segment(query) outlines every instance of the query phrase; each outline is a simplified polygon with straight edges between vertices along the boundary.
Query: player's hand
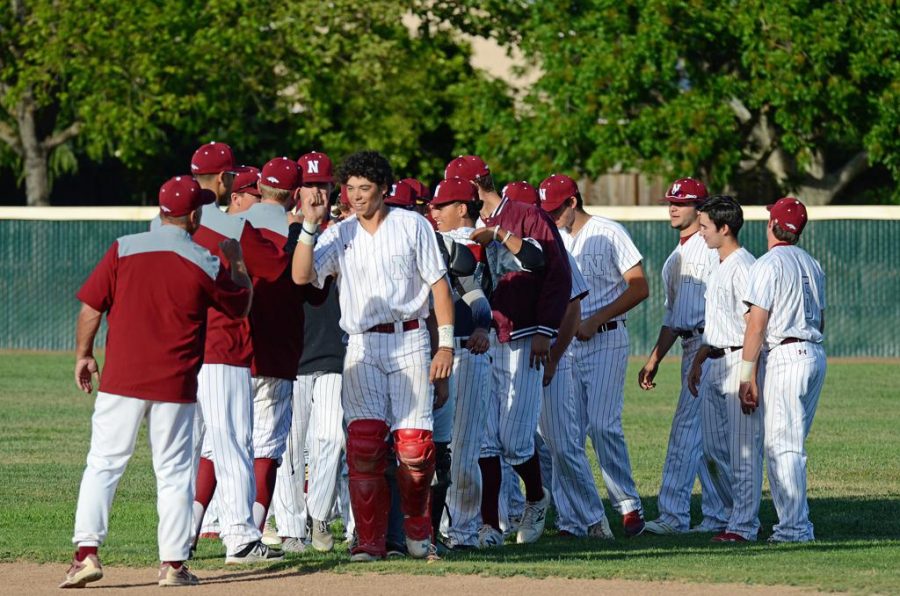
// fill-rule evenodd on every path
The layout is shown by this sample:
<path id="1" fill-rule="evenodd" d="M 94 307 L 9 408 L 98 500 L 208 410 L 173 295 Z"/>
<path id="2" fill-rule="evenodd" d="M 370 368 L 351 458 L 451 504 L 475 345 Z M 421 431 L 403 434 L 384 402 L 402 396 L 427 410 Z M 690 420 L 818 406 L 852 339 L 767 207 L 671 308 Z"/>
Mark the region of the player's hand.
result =
<path id="1" fill-rule="evenodd" d="M 228 262 L 230 264 L 243 260 L 241 245 L 236 239 L 228 238 L 219 243 L 219 247 L 224 257 Z"/>
<path id="2" fill-rule="evenodd" d="M 482 328 L 476 328 L 470 336 L 466 344 L 466 349 L 475 355 L 483 354 L 489 350 L 490 343 L 488 331 Z"/>
<path id="3" fill-rule="evenodd" d="M 430 370 L 429 381 L 432 383 L 449 378 L 452 369 L 453 359 L 453 351 L 446 348 L 439 348 L 433 357 Z"/>
<path id="4" fill-rule="evenodd" d="M 441 408 L 446 404 L 449 399 L 449 383 L 448 379 L 442 379 L 434 382 L 434 396 L 433 411 Z"/>
<path id="5" fill-rule="evenodd" d="M 294 211 L 287 211 L 287 217 L 288 225 L 296 223 L 303 224 L 303 214 L 299 214 Z"/>
<path id="6" fill-rule="evenodd" d="M 656 384 L 654 381 L 658 368 L 658 364 L 650 361 L 649 360 L 639 372 L 638 381 L 640 388 L 647 390 L 655 388 Z"/>
<path id="7" fill-rule="evenodd" d="M 84 392 L 90 394 L 93 390 L 92 379 L 96 379 L 99 385 L 99 369 L 95 358 L 91 357 L 84 357 L 76 359 L 75 372 L 75 380 L 76 386 Z"/>
<path id="8" fill-rule="evenodd" d="M 699 386 L 702 375 L 702 365 L 694 361 L 688 375 L 688 388 L 690 392 L 694 397 L 698 397 L 699 393 Z"/>
<path id="9" fill-rule="evenodd" d="M 576 331 L 576 339 L 583 342 L 592 339 L 597 332 L 600 325 L 594 322 L 590 319 L 586 319 L 581 322 Z"/>
<path id="10" fill-rule="evenodd" d="M 488 245 L 492 241 L 494 240 L 495 227 L 485 227 L 476 229 L 470 234 L 470 240 L 484 246 Z"/>
<path id="11" fill-rule="evenodd" d="M 329 209 L 327 198 L 324 193 L 316 192 L 300 192 L 300 209 L 304 219 L 320 225 L 327 217 Z"/>
<path id="12" fill-rule="evenodd" d="M 549 356 L 551 342 L 550 338 L 543 335 L 537 334 L 532 336 L 530 358 L 529 363 L 532 368 L 539 369 L 543 366 L 547 365 L 550 359 L 550 354 Z"/>
<path id="13" fill-rule="evenodd" d="M 742 412 L 748 415 L 753 413 L 758 408 L 758 388 L 755 380 L 753 381 L 740 383 L 739 390 L 739 397 L 741 404 Z"/>
<path id="14" fill-rule="evenodd" d="M 542 385 L 545 387 L 549 386 L 557 370 L 558 365 L 559 361 L 551 355 L 547 363 L 544 368 L 544 372 L 542 380 Z"/>

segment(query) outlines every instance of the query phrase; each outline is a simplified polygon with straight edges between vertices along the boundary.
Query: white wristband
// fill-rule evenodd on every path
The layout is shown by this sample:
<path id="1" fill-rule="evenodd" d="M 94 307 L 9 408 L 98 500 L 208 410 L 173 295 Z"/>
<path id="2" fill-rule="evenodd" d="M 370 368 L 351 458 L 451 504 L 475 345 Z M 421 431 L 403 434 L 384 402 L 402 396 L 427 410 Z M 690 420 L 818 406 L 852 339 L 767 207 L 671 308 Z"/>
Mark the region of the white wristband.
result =
<path id="1" fill-rule="evenodd" d="M 741 360 L 740 379 L 740 383 L 751 382 L 753 375 L 753 369 L 756 363 L 752 361 Z"/>
<path id="2" fill-rule="evenodd" d="M 317 223 L 309 221 L 304 219 L 302 226 L 303 230 L 310 234 L 314 235 L 318 233 L 319 227 Z"/>
<path id="3" fill-rule="evenodd" d="M 438 348 L 448 348 L 452 349 L 454 346 L 454 325 L 443 325 L 438 327 Z"/>
<path id="4" fill-rule="evenodd" d="M 314 246 L 316 243 L 316 236 L 307 232 L 306 234 L 300 234 L 298 238 L 298 242 L 310 246 Z"/>

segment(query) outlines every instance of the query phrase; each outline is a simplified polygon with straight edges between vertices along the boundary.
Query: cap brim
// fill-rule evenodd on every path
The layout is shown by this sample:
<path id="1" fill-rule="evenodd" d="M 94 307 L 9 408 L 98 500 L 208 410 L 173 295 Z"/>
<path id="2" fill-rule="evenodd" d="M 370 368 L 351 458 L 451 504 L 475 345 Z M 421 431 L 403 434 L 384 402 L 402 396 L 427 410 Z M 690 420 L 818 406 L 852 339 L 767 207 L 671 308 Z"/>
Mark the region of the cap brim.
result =
<path id="1" fill-rule="evenodd" d="M 765 207 L 767 211 L 771 211 L 774 208 L 775 204 L 768 204 L 770 205 L 766 205 Z"/>
<path id="2" fill-rule="evenodd" d="M 334 177 L 329 176 L 306 175 L 301 178 L 303 183 L 309 182 L 330 183 L 334 184 Z"/>

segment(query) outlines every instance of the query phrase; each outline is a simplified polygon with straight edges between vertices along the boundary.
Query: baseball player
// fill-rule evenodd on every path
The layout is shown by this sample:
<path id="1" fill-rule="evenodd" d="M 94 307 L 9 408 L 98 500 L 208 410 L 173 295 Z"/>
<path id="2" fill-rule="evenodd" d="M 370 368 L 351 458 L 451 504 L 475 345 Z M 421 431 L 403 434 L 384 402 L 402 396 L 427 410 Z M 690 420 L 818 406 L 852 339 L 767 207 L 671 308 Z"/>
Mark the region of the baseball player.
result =
<path id="1" fill-rule="evenodd" d="M 348 426 L 347 454 L 350 471 L 350 496 L 359 540 L 351 550 L 351 561 L 371 561 L 384 557 L 389 496 L 385 472 L 387 455 L 386 436 L 392 431 L 399 464 L 397 472 L 408 553 L 414 558 L 425 558 L 433 551 L 429 496 L 435 461 L 432 427 L 432 381 L 449 378 L 453 357 L 453 303 L 436 237 L 426 221 L 417 214 L 384 206 L 384 197 L 393 181 L 389 162 L 377 152 L 360 152 L 347 157 L 340 169 L 340 182 L 345 184 L 356 215 L 328 228 L 318 237 L 319 226 L 326 216 L 327 204 L 321 197 L 304 197 L 301 207 L 304 219 L 300 241 L 294 253 L 293 274 L 295 283 L 322 285 L 328 276 L 338 275 L 341 327 L 350 335 L 343 373 L 342 402 Z M 438 349 L 429 363 L 430 341 L 425 326 L 430 293 L 433 297 L 439 337 Z"/>
<path id="2" fill-rule="evenodd" d="M 700 207 L 699 233 L 709 247 L 718 250 L 720 263 L 707 279 L 703 344 L 695 357 L 689 377 L 689 391 L 701 399 L 702 444 L 706 465 L 718 471 L 712 477 L 712 487 L 725 505 L 727 524 L 725 530 L 714 537 L 713 542 L 743 542 L 755 540 L 759 526 L 758 514 L 762 484 L 762 454 L 761 413 L 757 410 L 744 415 L 738 394 L 741 352 L 745 328 L 745 307 L 743 303 L 749 272 L 756 259 L 738 243 L 738 235 L 743 223 L 742 208 L 731 196 L 714 196 Z"/>
<path id="3" fill-rule="evenodd" d="M 325 300 L 320 306 L 304 304 L 304 349 L 300 358 L 293 395 L 293 414 L 285 461 L 278 469 L 273 509 L 279 528 L 301 528 L 307 524 L 306 515 L 311 517 L 311 542 L 316 551 L 327 552 L 333 549 L 335 543 L 327 524 L 336 500 L 344 442 L 343 410 L 341 406 L 341 376 L 345 351 L 339 326 L 340 310 L 335 289 L 332 285 Z M 333 187 L 333 166 L 329 157 L 320 151 L 303 154 L 297 161 L 302 175 L 301 197 L 321 194 L 328 197 Z M 304 450 L 307 446 L 309 451 L 308 472 L 308 493 L 304 502 L 305 461 Z M 292 224 L 290 229 L 299 231 L 300 224 Z"/>
<path id="4" fill-rule="evenodd" d="M 486 404 L 490 391 L 490 362 L 487 354 L 490 344 L 491 308 L 480 285 L 485 267 L 483 262 L 477 265 L 473 276 L 453 277 L 455 313 L 454 341 L 455 345 L 454 359 L 447 403 L 434 414 L 435 437 L 440 427 L 453 429 L 443 437 L 449 444 L 446 454 L 449 461 L 448 479 L 441 478 L 442 474 L 435 472 L 446 498 L 447 510 L 444 546 L 451 550 L 474 548 L 478 546 L 479 517 L 482 495 L 482 479 L 478 461 L 483 435 Z M 442 181 L 437 185 L 434 198 L 429 205 L 431 216 L 443 238 L 457 244 L 467 244 L 481 255 L 479 244 L 473 246 L 469 238 L 474 229 L 474 220 L 478 217 L 477 191 L 470 182 L 457 178 Z M 440 526 L 443 507 L 433 506 L 433 526 Z M 438 458 L 438 470 L 442 466 Z"/>
<path id="5" fill-rule="evenodd" d="M 808 220 L 805 206 L 795 198 L 787 197 L 770 206 L 770 218 L 767 228 L 768 252 L 759 258 L 750 269 L 748 287 L 744 301 L 750 307 L 744 339 L 739 392 L 742 404 L 749 410 L 763 407 L 764 441 L 770 487 L 778 518 L 769 542 L 803 542 L 815 539 L 806 494 L 806 453 L 804 444 L 813 422 L 826 371 L 826 358 L 823 345 L 825 298 L 825 276 L 819 263 L 796 244 Z M 754 382 L 754 370 L 762 348 L 768 351 L 761 365 L 763 384 L 759 389 Z"/>
<path id="6" fill-rule="evenodd" d="M 640 535 L 644 527 L 641 501 L 633 478 L 628 451 L 622 428 L 625 374 L 629 348 L 629 338 L 626 326 L 626 313 L 649 296 L 648 285 L 642 265 L 642 257 L 627 231 L 619 224 L 609 219 L 591 216 L 584 211 L 582 198 L 574 181 L 567 176 L 553 175 L 541 183 L 541 207 L 548 211 L 558 226 L 564 242 L 592 289 L 583 302 L 582 316 L 571 351 L 576 400 L 583 424 L 591 438 L 612 506 L 622 515 L 623 529 L 627 536 Z"/>
<path id="7" fill-rule="evenodd" d="M 251 366 L 254 390 L 253 411 L 254 417 L 253 428 L 254 468 L 256 475 L 256 499 L 253 505 L 253 521 L 262 530 L 275 487 L 277 468 L 284 452 L 291 423 L 293 386 L 302 349 L 304 323 L 303 302 L 320 304 L 326 294 L 308 286 L 296 287 L 291 280 L 290 273 L 286 273 L 273 282 L 255 280 L 255 297 L 250 314 L 253 355 Z M 262 200 L 245 211 L 245 218 L 276 246 L 284 247 L 288 242 L 288 221 L 286 212 L 294 207 L 301 182 L 301 173 L 296 161 L 283 157 L 271 159 L 262 169 L 259 185 Z M 283 521 L 278 519 L 283 551 L 301 553 L 304 549 L 305 525 L 290 525 L 296 518 L 289 516 Z"/>
<path id="8" fill-rule="evenodd" d="M 77 323 L 75 379 L 78 388 L 89 394 L 100 372 L 93 354 L 93 343 L 105 311 L 108 322 L 106 359 L 93 414 L 91 444 L 79 494 L 73 541 L 78 550 L 60 588 L 80 588 L 104 576 L 97 550 L 107 537 L 109 513 L 117 485 L 133 452 L 141 422 L 146 416 L 153 463 L 158 483 L 158 541 L 161 564 L 158 577 L 159 586 L 195 585 L 199 582 L 184 563 L 190 552 L 193 457 L 192 432 L 199 370 L 204 348 L 203 341 L 208 307 L 215 307 L 234 318 L 246 317 L 253 292 L 237 241 L 227 239 L 220 248 L 230 268 L 223 268 L 219 260 L 190 239 L 201 223 L 201 205 L 215 199 L 189 176 L 178 176 L 167 181 L 159 191 L 161 225 L 156 230 L 117 238 L 76 295 L 82 304 Z"/>
<path id="9" fill-rule="evenodd" d="M 665 291 L 665 315 L 658 339 L 647 362 L 639 372 L 638 383 L 643 390 L 652 390 L 659 363 L 679 337 L 682 341 L 682 385 L 671 428 L 658 500 L 659 518 L 646 523 L 645 531 L 656 534 L 675 534 L 690 531 L 690 499 L 695 479 L 699 471 L 702 493 L 703 522 L 692 530 L 718 533 L 725 529 L 727 522 L 723 504 L 712 488 L 710 472 L 705 465 L 701 466 L 702 442 L 700 427 L 700 403 L 692 397 L 688 388 L 688 375 L 695 356 L 701 345 L 704 328 L 705 292 L 707 279 L 718 264 L 718 251 L 708 248 L 699 234 L 698 208 L 708 198 L 708 191 L 703 183 L 691 178 L 675 180 L 666 192 L 665 199 L 668 203 L 671 226 L 679 231 L 679 244 L 665 262 L 662 272 Z"/>
<path id="10" fill-rule="evenodd" d="M 389 194 L 383 202 L 388 206 L 401 208 L 412 211 L 417 211 L 416 206 L 416 200 L 417 194 L 413 187 L 403 181 L 398 181 L 392 184 Z"/>
<path id="11" fill-rule="evenodd" d="M 488 405 L 487 428 L 480 461 L 483 481 L 482 520 L 479 542 L 482 547 L 501 546 L 503 541 L 499 521 L 499 496 L 502 477 L 501 455 L 512 465 L 525 484 L 526 508 L 516 536 L 519 543 L 534 543 L 543 532 L 549 496 L 544 490 L 534 440 L 540 413 L 543 374 L 541 368 L 548 364 L 551 341 L 557 333 L 571 293 L 571 270 L 556 228 L 540 209 L 503 198 L 496 192 L 489 168 L 478 156 L 462 156 L 450 162 L 445 171 L 445 178 L 460 177 L 475 183 L 482 203 L 481 217 L 486 227 L 472 232 L 471 239 L 486 247 L 488 261 L 494 275 L 491 302 L 497 341 L 493 344 L 492 395 Z M 498 254 L 514 254 L 525 269 L 506 271 L 497 264 Z M 537 253 L 540 270 L 531 269 L 534 265 L 529 253 Z"/>
<path id="12" fill-rule="evenodd" d="M 194 545 L 199 537 L 206 510 L 217 491 L 217 510 L 221 539 L 226 548 L 226 564 L 239 564 L 271 561 L 283 557 L 283 553 L 269 550 L 260 540 L 261 535 L 252 518 L 253 491 L 251 366 L 252 354 L 250 323 L 247 318 L 233 319 L 211 307 L 208 316 L 204 361 L 200 371 L 195 426 L 195 443 L 201 448 L 193 508 Z M 256 202 L 247 196 L 246 187 L 256 185 L 259 171 L 254 168 L 236 168 L 231 148 L 227 144 L 212 142 L 199 147 L 191 158 L 191 169 L 200 186 L 216 194 L 216 201 L 204 206 L 201 226 L 194 235 L 194 241 L 219 257 L 219 243 L 229 237 L 240 242 L 249 273 L 253 278 L 273 282 L 286 272 L 289 256 L 236 214 Z M 227 215 L 219 209 L 218 203 L 229 200 L 229 188 L 231 197 Z"/>

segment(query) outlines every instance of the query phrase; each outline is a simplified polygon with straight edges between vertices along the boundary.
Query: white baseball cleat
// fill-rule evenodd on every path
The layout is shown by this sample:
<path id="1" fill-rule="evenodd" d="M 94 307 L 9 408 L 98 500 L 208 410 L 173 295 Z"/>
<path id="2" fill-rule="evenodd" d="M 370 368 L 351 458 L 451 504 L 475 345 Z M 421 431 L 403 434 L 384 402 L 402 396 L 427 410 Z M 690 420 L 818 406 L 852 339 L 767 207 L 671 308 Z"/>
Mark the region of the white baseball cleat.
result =
<path id="1" fill-rule="evenodd" d="M 103 573 L 102 566 L 97 555 L 89 554 L 81 562 L 74 559 L 66 574 L 65 580 L 58 587 L 63 589 L 70 588 L 83 588 L 87 584 L 91 582 L 97 581 L 103 577 Z"/>
<path id="2" fill-rule="evenodd" d="M 549 504 L 549 495 L 545 490 L 541 500 L 534 502 L 526 502 L 526 507 L 523 516 L 522 521 L 517 534 L 517 543 L 522 544 L 527 544 L 536 542 L 542 535 L 545 525 L 547 508 Z"/>
<path id="3" fill-rule="evenodd" d="M 197 576 L 190 572 L 187 566 L 183 563 L 177 570 L 170 564 L 164 563 L 159 567 L 158 578 L 158 585 L 161 587 L 178 587 L 198 585 L 200 583 Z"/>
<path id="4" fill-rule="evenodd" d="M 478 530 L 478 544 L 477 548 L 481 549 L 499 547 L 503 546 L 504 540 L 503 534 L 498 530 L 487 524 L 485 524 Z"/>
<path id="5" fill-rule="evenodd" d="M 277 530 L 273 517 L 270 516 L 267 520 L 263 531 L 261 540 L 266 546 L 275 547 L 282 545 L 282 540 L 279 536 Z"/>
<path id="6" fill-rule="evenodd" d="M 414 540 L 407 537 L 406 540 L 407 552 L 410 557 L 418 559 L 422 559 L 428 557 L 431 544 L 430 538 L 426 538 L 422 540 Z"/>
<path id="7" fill-rule="evenodd" d="M 660 519 L 650 521 L 645 523 L 644 532 L 660 535 L 667 535 L 682 534 L 684 532 L 665 522 Z"/>
<path id="8" fill-rule="evenodd" d="M 597 538 L 607 540 L 614 540 L 615 537 L 611 530 L 608 518 L 604 516 L 603 518 L 596 523 L 588 527 L 587 536 L 591 538 Z"/>
<path id="9" fill-rule="evenodd" d="M 331 533 L 327 521 L 312 519 L 312 524 L 311 543 L 315 550 L 322 552 L 330 552 L 334 547 L 334 539 Z"/>
<path id="10" fill-rule="evenodd" d="M 282 538 L 281 547 L 281 552 L 301 553 L 306 551 L 306 544 L 303 538 L 286 537 Z"/>
<path id="11" fill-rule="evenodd" d="M 503 532 L 504 539 L 517 533 L 520 526 L 522 522 L 523 516 L 521 515 L 508 515 L 505 528 Z"/>
<path id="12" fill-rule="evenodd" d="M 236 553 L 226 555 L 225 564 L 230 565 L 261 563 L 265 563 L 280 560 L 284 558 L 284 552 L 279 550 L 271 549 L 260 541 L 256 541 L 247 545 L 241 550 Z"/>

